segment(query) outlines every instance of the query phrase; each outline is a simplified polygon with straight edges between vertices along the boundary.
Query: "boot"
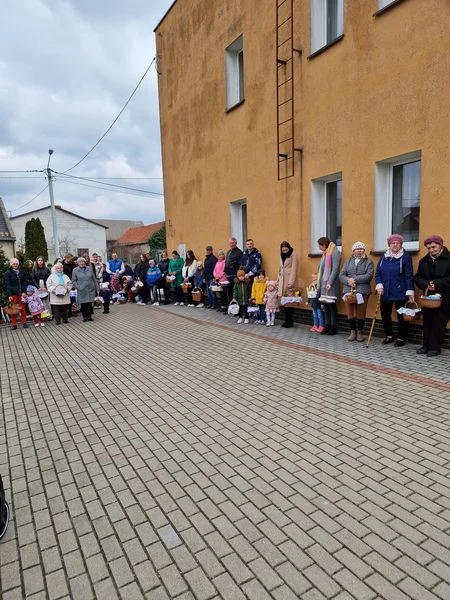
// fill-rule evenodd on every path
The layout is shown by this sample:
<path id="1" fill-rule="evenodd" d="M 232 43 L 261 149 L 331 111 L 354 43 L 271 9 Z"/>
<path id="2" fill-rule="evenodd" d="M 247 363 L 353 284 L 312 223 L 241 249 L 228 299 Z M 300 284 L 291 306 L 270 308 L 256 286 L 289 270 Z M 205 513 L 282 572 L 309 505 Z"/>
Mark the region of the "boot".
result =
<path id="1" fill-rule="evenodd" d="M 329 333 L 330 329 L 330 325 L 328 324 L 326 324 L 323 329 L 320 333 L 322 334 L 320 335 L 327 335 Z"/>
<path id="2" fill-rule="evenodd" d="M 362 342 L 366 340 L 366 338 L 363 334 L 361 330 L 358 330 L 357 332 L 357 336 L 356 338 L 357 342 Z"/>
<path id="3" fill-rule="evenodd" d="M 348 320 L 348 321 L 350 329 L 350 334 L 348 338 L 348 341 L 355 341 L 356 339 L 356 318 L 352 318 Z"/>
<path id="4" fill-rule="evenodd" d="M 355 341 L 357 339 L 357 335 L 355 330 L 351 330 L 350 333 L 349 337 L 347 338 L 349 342 Z M 359 336 L 359 331 L 358 334 Z"/>
<path id="5" fill-rule="evenodd" d="M 331 325 L 329 331 L 327 335 L 328 335 L 332 336 L 338 334 L 337 327 L 333 325 L 332 327 Z"/>

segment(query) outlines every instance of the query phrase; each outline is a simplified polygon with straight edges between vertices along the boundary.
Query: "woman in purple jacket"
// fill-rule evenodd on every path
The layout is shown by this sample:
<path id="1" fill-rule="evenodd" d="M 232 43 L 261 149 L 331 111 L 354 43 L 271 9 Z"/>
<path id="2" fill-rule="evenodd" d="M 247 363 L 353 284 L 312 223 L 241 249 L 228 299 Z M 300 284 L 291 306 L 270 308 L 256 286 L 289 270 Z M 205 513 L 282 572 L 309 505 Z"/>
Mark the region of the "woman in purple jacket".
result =
<path id="1" fill-rule="evenodd" d="M 393 305 L 397 309 L 401 308 L 408 301 L 414 302 L 413 268 L 411 256 L 406 254 L 403 246 L 404 238 L 398 234 L 393 234 L 387 238 L 388 249 L 380 259 L 378 263 L 375 276 L 377 293 L 380 300 L 382 322 L 386 338 L 381 343 L 388 344 L 394 342 L 397 347 L 404 346 L 407 338 L 408 325 L 401 314 L 398 314 L 398 335 L 396 340 L 393 333 L 392 312 Z"/>

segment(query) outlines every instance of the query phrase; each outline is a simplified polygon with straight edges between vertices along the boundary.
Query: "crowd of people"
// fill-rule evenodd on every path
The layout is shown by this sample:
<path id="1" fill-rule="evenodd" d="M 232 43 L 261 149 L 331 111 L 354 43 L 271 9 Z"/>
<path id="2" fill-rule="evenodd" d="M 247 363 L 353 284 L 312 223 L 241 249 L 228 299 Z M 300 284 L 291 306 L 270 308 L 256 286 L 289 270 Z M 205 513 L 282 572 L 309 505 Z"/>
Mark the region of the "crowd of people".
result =
<path id="1" fill-rule="evenodd" d="M 293 328 L 295 307 L 308 303 L 311 309 L 312 320 L 311 332 L 332 336 L 337 334 L 337 302 L 342 299 L 346 306 L 349 329 L 348 342 L 363 342 L 367 307 L 374 279 L 385 337 L 381 343 L 402 347 L 407 342 L 409 321 L 423 314 L 423 344 L 416 352 L 431 357 L 440 355 L 442 341 L 450 315 L 450 254 L 439 234 L 430 236 L 423 241 L 428 253 L 420 260 L 415 275 L 411 256 L 404 250 L 404 238 L 397 233 L 388 237 L 386 250 L 375 265 L 367 255 L 365 243 L 358 241 L 353 244 L 351 256 L 341 265 L 341 252 L 332 240 L 322 237 L 317 241 L 322 257 L 307 286 L 300 277 L 298 256 L 289 242 L 283 241 L 280 246 L 279 266 L 276 278 L 269 279 L 262 267 L 262 255 L 249 238 L 243 252 L 234 237 L 229 240 L 227 252 L 219 249 L 216 256 L 211 245 L 206 246 L 204 260 L 198 260 L 193 250 L 187 250 L 184 260 L 175 249 L 170 255 L 164 250 L 157 261 L 149 254 L 141 254 L 134 269 L 114 252 L 106 263 L 99 255 L 75 257 L 71 254 L 57 260 L 50 270 L 43 257 L 37 257 L 30 276 L 20 269 L 18 260 L 13 258 L 3 280 L 11 304 L 17 307 L 23 327 L 27 327 L 26 305 L 37 328 L 44 325 L 42 315 L 47 311 L 52 314 L 57 325 L 65 323 L 80 310 L 84 322 L 93 321 L 94 306 L 103 307 L 103 312 L 108 315 L 111 303 L 132 301 L 139 305 L 150 304 L 157 306 L 162 302 L 176 306 L 204 307 L 237 315 L 237 324 L 253 322 L 273 327 L 276 314 L 282 306 L 284 319 L 280 327 Z M 415 286 L 420 290 L 421 310 L 415 300 Z M 11 316 L 11 329 L 17 329 L 17 314 Z M 397 335 L 394 334 L 393 309 L 397 312 Z"/>

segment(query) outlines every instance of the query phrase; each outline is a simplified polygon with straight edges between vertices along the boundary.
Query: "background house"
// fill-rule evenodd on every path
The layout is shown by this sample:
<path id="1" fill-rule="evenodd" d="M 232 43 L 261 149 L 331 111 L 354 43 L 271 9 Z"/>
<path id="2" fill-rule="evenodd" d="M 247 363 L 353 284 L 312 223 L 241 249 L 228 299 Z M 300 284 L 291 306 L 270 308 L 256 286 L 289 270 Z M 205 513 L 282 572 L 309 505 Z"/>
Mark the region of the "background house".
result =
<path id="1" fill-rule="evenodd" d="M 15 254 L 15 241 L 16 239 L 9 219 L 6 211 L 4 205 L 2 198 L 0 198 L 0 248 L 4 251 L 6 258 L 12 258 Z"/>
<path id="2" fill-rule="evenodd" d="M 106 226 L 97 222 L 63 209 L 60 205 L 55 207 L 57 217 L 59 244 L 61 257 L 70 252 L 76 255 L 97 253 L 106 258 Z M 49 261 L 53 262 L 56 258 L 54 249 L 52 223 L 50 206 L 19 215 L 10 219 L 17 241 L 16 246 L 18 247 L 23 244 L 25 235 L 25 225 L 30 219 L 39 217 L 43 225 L 49 253 Z"/>
<path id="3" fill-rule="evenodd" d="M 97 222 L 107 227 L 106 234 L 107 254 L 109 258 L 112 251 L 115 247 L 117 241 L 129 228 L 142 226 L 145 224 L 141 221 L 127 220 L 103 219 L 96 219 L 96 223 Z"/>
<path id="4" fill-rule="evenodd" d="M 148 239 L 165 225 L 164 221 L 148 225 L 129 228 L 116 242 L 114 247 L 120 257 L 126 260 L 131 264 L 135 264 L 138 262 L 140 254 L 144 254 L 149 251 Z"/>
<path id="5" fill-rule="evenodd" d="M 259 0 L 255 19 L 255 3 L 238 0 L 176 0 L 156 28 L 167 243 L 170 248 L 184 244 L 200 254 L 208 242 L 216 248 L 225 246 L 231 234 L 243 244 L 248 234 L 260 249 L 269 278 L 277 276 L 280 241 L 289 240 L 301 258 L 300 275 L 307 281 L 319 262 L 317 239 L 325 234 L 339 244 L 347 258 L 356 239 L 364 241 L 375 261 L 385 248 L 387 235 L 397 231 L 403 234 L 416 262 L 424 250 L 420 243 L 428 234 L 450 232 L 450 170 L 447 165 L 450 154 L 450 3 L 443 0 L 344 0 L 328 1 Z"/>

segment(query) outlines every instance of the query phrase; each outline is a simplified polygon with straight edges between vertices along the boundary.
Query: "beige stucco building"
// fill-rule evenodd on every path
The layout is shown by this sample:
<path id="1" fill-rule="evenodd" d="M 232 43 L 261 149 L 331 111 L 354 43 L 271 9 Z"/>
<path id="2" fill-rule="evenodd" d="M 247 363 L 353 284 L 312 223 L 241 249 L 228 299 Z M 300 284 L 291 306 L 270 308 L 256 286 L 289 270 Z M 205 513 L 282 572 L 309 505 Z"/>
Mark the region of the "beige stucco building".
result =
<path id="1" fill-rule="evenodd" d="M 307 280 L 318 261 L 316 239 L 325 234 L 342 246 L 344 258 L 349 255 L 352 242 L 363 239 L 375 259 L 385 247 L 386 236 L 394 231 L 404 233 L 407 248 L 417 256 L 424 236 L 437 232 L 450 242 L 450 2 L 442 0 L 177 0 L 156 28 L 167 235 L 169 248 L 182 244 L 202 255 L 206 243 L 223 248 L 231 234 L 237 237 L 241 246 L 246 236 L 252 237 L 263 255 L 264 265 L 270 277 L 277 275 L 280 241 L 287 239 L 301 255 L 301 275 Z"/>

